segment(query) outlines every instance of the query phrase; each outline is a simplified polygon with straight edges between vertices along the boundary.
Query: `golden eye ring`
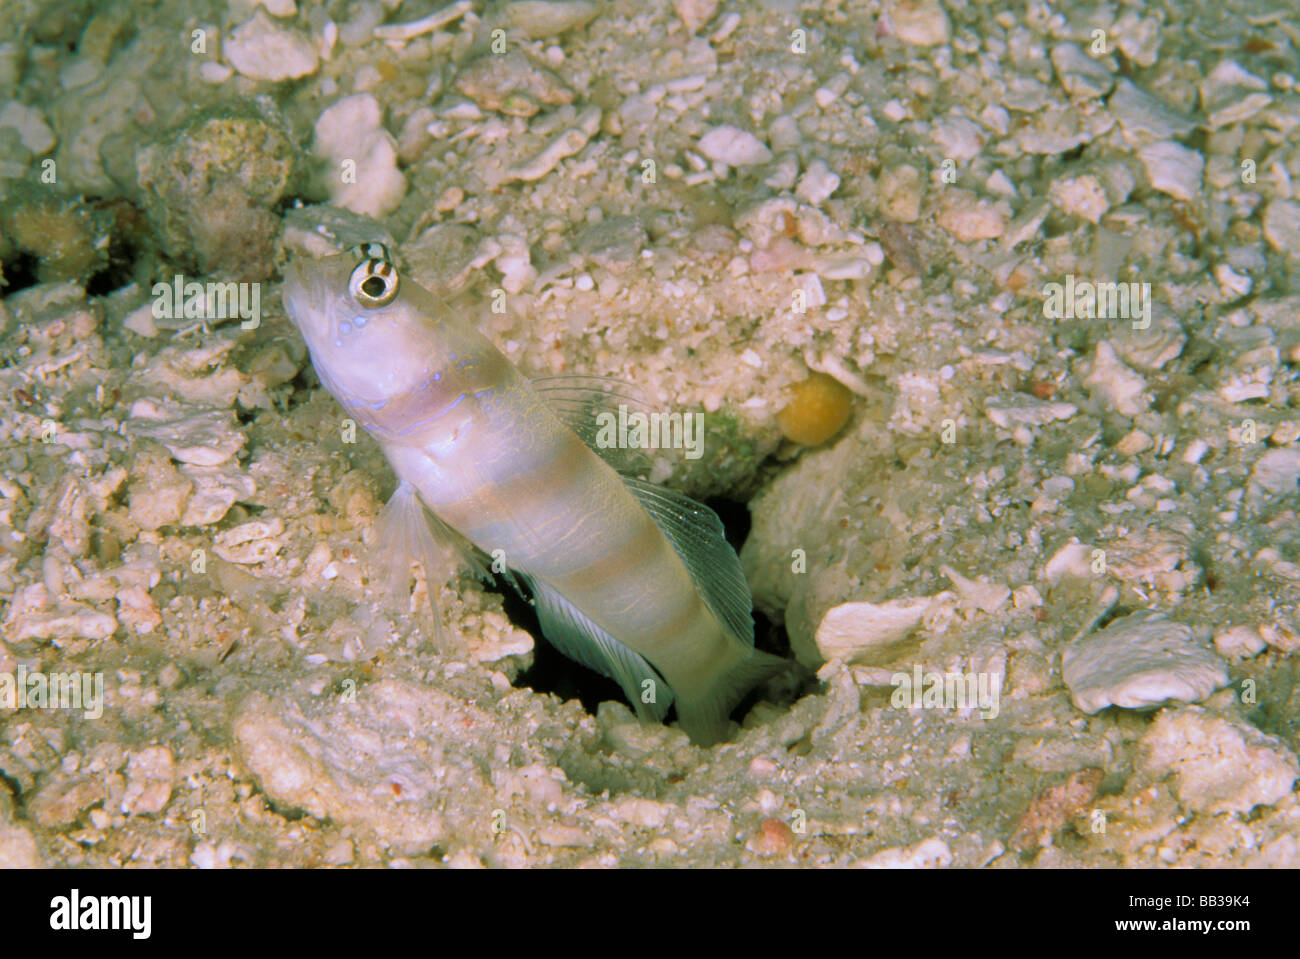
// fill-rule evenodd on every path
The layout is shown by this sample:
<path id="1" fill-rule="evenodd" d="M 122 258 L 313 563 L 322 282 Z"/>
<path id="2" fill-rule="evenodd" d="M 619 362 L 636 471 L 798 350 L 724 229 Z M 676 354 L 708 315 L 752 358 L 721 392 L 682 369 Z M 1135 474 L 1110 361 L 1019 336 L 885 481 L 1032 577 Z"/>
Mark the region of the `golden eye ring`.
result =
<path id="1" fill-rule="evenodd" d="M 386 306 L 396 298 L 399 286 L 399 278 L 396 268 L 389 257 L 388 250 L 380 243 L 364 243 L 357 248 L 364 258 L 352 271 L 349 282 L 349 291 L 358 304 L 371 309 Z"/>

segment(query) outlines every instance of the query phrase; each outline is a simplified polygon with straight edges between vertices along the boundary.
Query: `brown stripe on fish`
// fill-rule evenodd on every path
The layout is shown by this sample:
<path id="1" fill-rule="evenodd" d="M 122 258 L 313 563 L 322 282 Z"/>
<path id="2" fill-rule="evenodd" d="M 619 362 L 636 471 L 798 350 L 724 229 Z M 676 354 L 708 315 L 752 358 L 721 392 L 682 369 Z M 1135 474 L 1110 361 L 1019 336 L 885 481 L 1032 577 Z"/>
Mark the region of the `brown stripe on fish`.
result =
<path id="1" fill-rule="evenodd" d="M 698 635 L 699 628 L 708 620 L 710 630 L 717 629 L 712 612 L 702 600 L 697 590 L 693 589 L 688 593 L 682 595 L 676 611 L 670 615 L 662 605 L 658 612 L 664 617 L 656 624 L 655 631 L 656 635 L 661 637 L 665 646 L 673 645 L 677 640 Z"/>
<path id="2" fill-rule="evenodd" d="M 480 524 L 484 517 L 508 516 L 527 523 L 528 514 L 535 510 L 554 509 L 555 500 L 571 502 L 567 497 L 576 492 L 580 494 L 588 487 L 593 476 L 586 457 L 589 452 L 577 436 L 568 431 L 557 431 L 551 434 L 552 442 L 549 447 L 540 449 L 538 461 L 499 480 L 487 478 L 469 494 L 456 501 L 439 505 L 438 511 L 464 518 L 466 533 L 475 540 L 490 527 Z"/>
<path id="3" fill-rule="evenodd" d="M 666 637 L 680 636 L 714 618 L 666 537 L 648 516 L 649 528 L 624 541 L 622 546 L 594 562 L 552 578 L 553 585 L 567 595 L 602 594 L 607 606 L 615 596 L 634 597 L 633 601 L 624 611 L 626 628 L 634 621 L 643 620 L 647 632 Z M 653 607 L 653 625 L 638 608 L 649 605 Z"/>
<path id="4" fill-rule="evenodd" d="M 635 516 L 627 535 L 601 555 L 566 574 L 565 580 L 586 589 L 608 585 L 624 577 L 628 577 L 647 566 L 661 561 L 666 553 L 671 554 L 673 549 L 651 517 L 643 511 Z"/>

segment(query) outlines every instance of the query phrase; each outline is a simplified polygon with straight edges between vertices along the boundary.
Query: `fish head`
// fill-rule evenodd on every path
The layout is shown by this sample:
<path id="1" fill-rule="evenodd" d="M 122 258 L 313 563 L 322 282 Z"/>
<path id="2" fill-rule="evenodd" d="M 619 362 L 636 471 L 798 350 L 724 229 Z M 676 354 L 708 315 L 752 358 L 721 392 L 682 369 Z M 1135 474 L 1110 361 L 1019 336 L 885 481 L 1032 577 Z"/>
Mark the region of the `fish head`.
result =
<path id="1" fill-rule="evenodd" d="M 307 343 L 316 372 L 324 384 L 345 407 L 378 409 L 391 399 L 423 390 L 439 380 L 445 345 L 439 329 L 443 311 L 433 296 L 413 282 L 404 280 L 386 247 L 379 243 L 364 243 L 345 253 L 314 260 L 297 260 L 287 268 L 283 290 L 284 309 Z"/>

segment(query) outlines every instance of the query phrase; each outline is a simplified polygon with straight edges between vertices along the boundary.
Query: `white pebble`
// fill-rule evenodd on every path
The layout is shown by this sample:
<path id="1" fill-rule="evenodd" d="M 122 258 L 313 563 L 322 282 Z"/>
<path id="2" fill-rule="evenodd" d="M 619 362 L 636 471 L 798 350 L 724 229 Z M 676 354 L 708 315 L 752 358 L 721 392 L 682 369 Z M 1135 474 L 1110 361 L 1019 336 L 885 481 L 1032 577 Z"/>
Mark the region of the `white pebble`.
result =
<path id="1" fill-rule="evenodd" d="M 39 108 L 22 105 L 18 100 L 10 100 L 0 111 L 0 128 L 12 128 L 16 130 L 23 145 L 34 154 L 38 156 L 46 154 L 55 146 L 56 138 Z"/>
<path id="2" fill-rule="evenodd" d="M 1098 343 L 1090 373 L 1083 381 L 1093 398 L 1103 402 L 1125 416 L 1136 416 L 1149 406 L 1152 397 L 1146 392 L 1146 381 L 1142 376 L 1129 368 L 1120 360 L 1114 348 L 1109 341 L 1103 340 Z"/>
<path id="3" fill-rule="evenodd" d="M 1275 198 L 1266 209 L 1263 219 L 1263 229 L 1265 237 L 1274 249 L 1293 259 L 1300 258 L 1300 203 Z"/>
<path id="4" fill-rule="evenodd" d="M 812 162 L 799 181 L 795 193 L 798 198 L 812 206 L 818 206 L 832 195 L 841 182 L 840 177 L 830 170 L 825 162 L 819 159 Z"/>
<path id="5" fill-rule="evenodd" d="M 698 147 L 701 153 L 710 159 L 733 167 L 768 163 L 772 158 L 772 152 L 753 134 L 730 125 L 722 125 L 712 129 L 698 140 Z"/>
<path id="6" fill-rule="evenodd" d="M 338 101 L 322 113 L 315 126 L 314 153 L 335 167 L 328 179 L 332 203 L 356 213 L 377 218 L 395 209 L 407 191 L 407 180 L 397 168 L 397 147 L 395 139 L 383 127 L 381 121 L 382 111 L 378 102 L 371 94 L 358 94 Z M 341 174 L 347 165 L 356 175 L 345 180 Z"/>
<path id="7" fill-rule="evenodd" d="M 199 65 L 199 75 L 204 82 L 216 85 L 225 82 L 234 74 L 234 69 L 227 64 L 218 63 L 214 61 L 206 61 Z"/>
<path id="8" fill-rule="evenodd" d="M 233 30 L 223 45 L 224 56 L 240 74 L 253 79 L 275 81 L 299 78 L 314 73 L 318 67 L 319 57 L 311 40 L 299 31 L 279 26 L 260 8 L 253 17 Z"/>
<path id="9" fill-rule="evenodd" d="M 897 37 L 906 43 L 919 46 L 931 46 L 945 43 L 950 39 L 951 25 L 947 13 L 937 0 L 897 0 L 887 6 L 889 23 Z"/>
<path id="10" fill-rule="evenodd" d="M 1205 161 L 1201 154 L 1172 141 L 1163 141 L 1139 148 L 1138 155 L 1146 170 L 1148 179 L 1153 187 L 1179 200 L 1190 201 L 1200 192 Z"/>
<path id="11" fill-rule="evenodd" d="M 1214 644 L 1217 651 L 1226 658 L 1242 660 L 1247 659 L 1263 651 L 1267 644 L 1256 628 L 1240 624 L 1230 628 L 1214 637 Z"/>
<path id="12" fill-rule="evenodd" d="M 1167 701 L 1197 702 L 1229 682 L 1225 663 L 1206 646 L 1193 628 L 1168 619 L 1153 610 L 1146 610 L 1117 620 L 1096 634 L 1070 644 L 1062 654 L 1062 674 L 1076 708 L 1091 715 L 1111 705 L 1132 709 L 1152 707 Z"/>

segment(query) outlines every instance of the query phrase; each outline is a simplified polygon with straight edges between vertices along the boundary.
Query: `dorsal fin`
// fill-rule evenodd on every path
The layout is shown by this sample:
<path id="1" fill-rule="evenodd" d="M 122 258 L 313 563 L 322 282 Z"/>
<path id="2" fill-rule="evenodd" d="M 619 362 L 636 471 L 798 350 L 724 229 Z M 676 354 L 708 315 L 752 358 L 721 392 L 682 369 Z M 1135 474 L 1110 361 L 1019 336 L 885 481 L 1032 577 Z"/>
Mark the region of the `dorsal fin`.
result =
<path id="1" fill-rule="evenodd" d="M 681 493 L 640 480 L 625 477 L 624 481 L 668 538 L 687 568 L 702 598 L 721 623 L 739 640 L 751 648 L 754 644 L 754 626 L 752 616 L 752 598 L 739 557 L 726 539 L 721 521 L 711 509 Z"/>
<path id="2" fill-rule="evenodd" d="M 649 474 L 651 457 L 646 450 L 602 446 L 598 441 L 601 414 L 610 414 L 617 420 L 620 406 L 624 406 L 628 413 L 637 412 L 649 415 L 651 408 L 643 393 L 633 384 L 612 377 L 579 374 L 538 377 L 531 381 L 533 388 L 543 400 L 583 442 L 615 470 L 624 475 Z"/>

